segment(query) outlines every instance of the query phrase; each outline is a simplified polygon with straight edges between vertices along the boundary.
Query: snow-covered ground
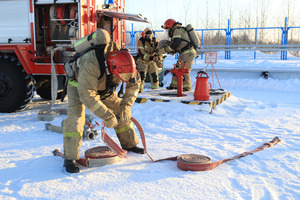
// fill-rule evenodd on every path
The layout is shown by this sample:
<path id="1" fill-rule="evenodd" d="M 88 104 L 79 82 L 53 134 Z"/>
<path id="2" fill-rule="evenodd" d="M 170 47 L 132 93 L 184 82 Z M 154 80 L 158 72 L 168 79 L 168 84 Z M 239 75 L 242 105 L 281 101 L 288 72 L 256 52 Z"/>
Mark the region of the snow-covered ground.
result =
<path id="1" fill-rule="evenodd" d="M 132 114 L 142 125 L 146 135 L 148 151 L 153 158 L 157 159 L 189 153 L 194 153 L 208 156 L 214 161 L 232 157 L 240 153 L 254 149 L 277 136 L 283 141 L 273 147 L 246 157 L 226 163 L 210 171 L 200 172 L 180 171 L 174 161 L 152 162 L 147 155 L 140 155 L 128 153 L 124 159 L 112 165 L 95 168 L 88 168 L 82 167 L 79 174 L 67 175 L 62 172 L 63 158 L 52 156 L 52 150 L 57 149 L 63 151 L 63 139 L 61 134 L 45 130 L 45 121 L 38 121 L 37 114 L 46 102 L 35 96 L 34 101 L 27 110 L 16 113 L 0 113 L 0 199 L 143 199 L 281 199 L 300 199 L 300 78 L 281 79 L 254 77 L 224 76 L 218 75 L 223 89 L 231 90 L 231 97 L 215 108 L 212 114 L 202 110 L 200 105 L 189 105 L 173 102 L 168 103 L 147 101 L 143 104 L 135 103 L 132 109 Z M 237 67 L 258 68 L 300 68 L 300 59 L 291 57 L 286 61 L 279 60 L 279 56 L 268 56 L 261 53 L 257 60 L 236 53 L 232 60 L 224 60 L 223 55 L 219 55 L 217 68 Z M 104 144 L 99 136 L 94 140 L 90 141 L 84 140 L 80 152 L 82 156 L 87 149 Z M 192 83 L 194 83 L 197 70 L 206 66 L 199 58 L 192 72 Z M 169 56 L 165 62 L 167 70 L 175 61 L 174 56 Z M 67 116 L 63 115 L 50 123 L 58 126 Z M 117 139 L 113 129 L 105 129 L 116 142 Z M 171 78 L 170 72 L 164 78 L 165 86 L 169 85 Z M 57 101 L 56 108 L 65 108 L 67 104 Z M 93 121 L 102 121 L 97 118 Z M 100 133 L 100 127 L 96 128 Z"/>

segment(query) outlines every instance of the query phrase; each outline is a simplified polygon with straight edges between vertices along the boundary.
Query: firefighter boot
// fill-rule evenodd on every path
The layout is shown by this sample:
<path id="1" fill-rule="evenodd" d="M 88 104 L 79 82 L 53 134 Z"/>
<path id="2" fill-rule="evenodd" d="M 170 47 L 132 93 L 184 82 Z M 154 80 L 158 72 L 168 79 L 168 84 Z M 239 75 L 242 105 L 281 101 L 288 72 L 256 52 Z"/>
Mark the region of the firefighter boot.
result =
<path id="1" fill-rule="evenodd" d="M 172 76 L 172 80 L 170 86 L 166 87 L 167 90 L 176 90 L 177 88 L 177 77 L 174 73 Z"/>
<path id="2" fill-rule="evenodd" d="M 153 72 L 152 74 L 151 72 L 151 88 L 152 90 L 157 89 L 158 89 L 159 85 L 159 82 L 157 72 Z"/>
<path id="3" fill-rule="evenodd" d="M 124 150 L 133 152 L 139 154 L 144 154 L 145 153 L 144 149 L 136 146 L 135 146 L 131 148 L 123 148 Z"/>
<path id="4" fill-rule="evenodd" d="M 171 85 L 165 88 L 168 90 L 176 90 L 177 88 L 178 87 L 174 87 Z"/>
<path id="5" fill-rule="evenodd" d="M 183 91 L 191 91 L 193 89 L 189 88 L 183 88 Z"/>
<path id="6" fill-rule="evenodd" d="M 140 85 L 139 93 L 143 93 L 144 86 L 145 82 L 143 80 Z"/>
<path id="7" fill-rule="evenodd" d="M 65 167 L 67 172 L 72 173 L 79 173 L 80 171 L 79 167 L 76 161 L 77 160 L 67 160 L 65 159 L 64 163 L 64 167 Z"/>
<path id="8" fill-rule="evenodd" d="M 144 88 L 145 81 L 146 77 L 146 72 L 141 70 L 140 72 L 141 82 L 140 86 L 139 93 L 142 93 Z"/>

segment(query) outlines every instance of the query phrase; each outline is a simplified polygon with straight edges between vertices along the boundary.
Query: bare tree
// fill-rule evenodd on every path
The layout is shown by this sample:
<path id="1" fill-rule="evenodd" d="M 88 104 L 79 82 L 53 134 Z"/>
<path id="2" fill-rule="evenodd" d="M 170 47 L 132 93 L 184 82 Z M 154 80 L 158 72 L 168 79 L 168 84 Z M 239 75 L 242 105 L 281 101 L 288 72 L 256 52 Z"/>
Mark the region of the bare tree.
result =
<path id="1" fill-rule="evenodd" d="M 210 28 L 209 27 L 209 0 L 206 0 L 206 29 Z"/>
<path id="2" fill-rule="evenodd" d="M 221 0 L 219 0 L 218 3 L 218 28 L 221 28 L 221 23 L 222 11 L 221 6 L 222 8 L 221 4 Z"/>
<path id="3" fill-rule="evenodd" d="M 187 19 L 189 14 L 191 10 L 190 9 L 190 2 L 192 1 L 189 0 L 187 1 L 182 1 L 184 10 L 184 14 L 185 24 L 189 23 L 188 22 L 188 20 Z"/>
<path id="4" fill-rule="evenodd" d="M 257 11 L 257 21 L 258 19 L 258 12 L 260 15 L 260 27 L 265 27 L 267 23 L 267 11 L 269 3 L 269 0 L 259 0 L 261 1 L 260 4 L 259 11 Z M 264 39 L 264 32 L 263 28 L 260 32 L 260 37 L 259 37 L 262 43 Z M 258 22 L 257 23 L 258 25 Z"/>
<path id="5" fill-rule="evenodd" d="M 197 29 L 200 25 L 199 24 L 199 16 L 200 18 L 199 13 L 200 13 L 199 9 L 200 5 L 199 7 L 199 1 L 197 1 L 196 10 L 196 24 L 195 25 Z"/>

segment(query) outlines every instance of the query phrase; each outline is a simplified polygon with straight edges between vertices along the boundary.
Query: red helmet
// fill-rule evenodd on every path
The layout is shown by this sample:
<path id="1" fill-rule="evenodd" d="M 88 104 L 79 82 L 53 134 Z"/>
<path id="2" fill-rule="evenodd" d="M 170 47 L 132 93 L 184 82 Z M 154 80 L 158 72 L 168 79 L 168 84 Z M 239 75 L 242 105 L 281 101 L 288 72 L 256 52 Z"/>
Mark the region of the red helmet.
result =
<path id="1" fill-rule="evenodd" d="M 127 50 L 123 50 L 119 51 L 114 51 L 109 54 L 107 63 L 108 63 L 110 73 L 116 76 L 122 81 L 128 83 L 130 82 L 133 77 L 134 79 L 134 77 L 136 73 L 136 65 L 134 59 L 131 55 Z"/>
<path id="2" fill-rule="evenodd" d="M 169 19 L 165 21 L 164 25 L 160 26 L 164 29 L 172 28 L 176 22 L 174 19 Z"/>

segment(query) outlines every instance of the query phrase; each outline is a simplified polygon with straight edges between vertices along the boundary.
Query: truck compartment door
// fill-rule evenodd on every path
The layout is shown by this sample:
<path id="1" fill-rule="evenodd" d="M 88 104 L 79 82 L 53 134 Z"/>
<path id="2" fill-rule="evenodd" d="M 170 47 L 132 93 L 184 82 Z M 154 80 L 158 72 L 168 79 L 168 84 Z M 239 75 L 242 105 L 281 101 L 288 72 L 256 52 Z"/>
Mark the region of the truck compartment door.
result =
<path id="1" fill-rule="evenodd" d="M 150 23 L 146 18 L 142 18 L 142 16 L 137 14 L 133 14 L 120 12 L 111 11 L 103 10 L 97 10 L 97 14 L 101 16 L 102 15 L 109 16 L 107 17 L 115 18 L 121 20 L 121 19 L 140 22 Z"/>
<path id="2" fill-rule="evenodd" d="M 0 34 L 0 43 L 25 43 L 30 37 L 30 17 L 29 5 L 28 0 L 1 0 L 0 3 L 0 25 L 1 29 Z"/>

